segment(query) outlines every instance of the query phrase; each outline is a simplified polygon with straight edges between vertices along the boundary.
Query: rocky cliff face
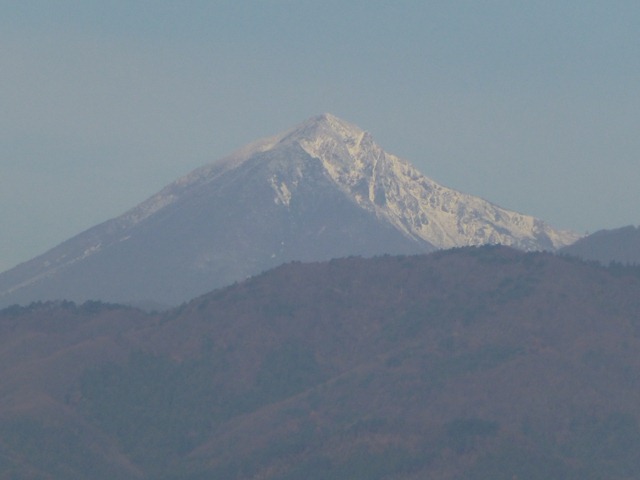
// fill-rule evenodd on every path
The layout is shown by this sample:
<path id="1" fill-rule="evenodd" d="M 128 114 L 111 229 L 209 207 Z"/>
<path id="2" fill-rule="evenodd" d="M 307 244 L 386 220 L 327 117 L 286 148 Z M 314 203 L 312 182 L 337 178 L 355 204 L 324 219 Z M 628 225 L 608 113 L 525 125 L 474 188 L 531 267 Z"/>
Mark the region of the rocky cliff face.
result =
<path id="1" fill-rule="evenodd" d="M 295 130 L 280 142 L 299 143 L 311 157 L 320 159 L 328 176 L 359 205 L 364 209 L 375 213 L 378 218 L 385 220 L 409 237 L 426 241 L 438 248 L 446 248 L 485 244 L 500 244 L 513 246 L 525 250 L 552 250 L 574 242 L 578 237 L 571 232 L 555 230 L 538 219 L 501 208 L 482 199 L 446 188 L 425 176 L 409 163 L 382 150 L 373 140 L 370 134 L 333 116 L 326 114 L 310 121 Z"/>

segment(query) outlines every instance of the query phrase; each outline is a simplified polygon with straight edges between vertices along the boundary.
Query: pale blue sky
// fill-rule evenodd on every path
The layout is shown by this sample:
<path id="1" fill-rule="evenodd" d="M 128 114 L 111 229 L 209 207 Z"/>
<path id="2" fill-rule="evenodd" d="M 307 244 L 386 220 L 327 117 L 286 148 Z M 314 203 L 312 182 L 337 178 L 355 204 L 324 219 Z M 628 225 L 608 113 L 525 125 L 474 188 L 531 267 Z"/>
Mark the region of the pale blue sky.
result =
<path id="1" fill-rule="evenodd" d="M 22 1 L 0 1 L 0 224 L 0 271 L 30 258 L 85 229 L 124 212 L 174 179 L 255 139 L 280 132 L 316 114 L 328 111 L 368 130 L 385 149 L 414 163 L 423 173 L 446 186 L 478 195 L 502 206 L 542 218 L 553 225 L 582 232 L 640 223 L 640 134 L 640 3 L 635 1 L 374 1 L 267 0 L 257 1 Z"/>

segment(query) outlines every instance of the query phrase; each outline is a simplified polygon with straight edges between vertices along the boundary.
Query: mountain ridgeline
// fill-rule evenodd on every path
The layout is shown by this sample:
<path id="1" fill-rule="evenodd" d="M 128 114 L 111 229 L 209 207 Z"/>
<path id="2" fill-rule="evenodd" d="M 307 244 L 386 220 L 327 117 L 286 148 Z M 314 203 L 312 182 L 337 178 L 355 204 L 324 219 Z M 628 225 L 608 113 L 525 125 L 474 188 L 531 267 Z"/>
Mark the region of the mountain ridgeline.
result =
<path id="1" fill-rule="evenodd" d="M 245 281 L 209 293 L 161 314 L 147 314 L 133 308 L 101 303 L 46 302 L 0 310 L 0 464 L 6 478 L 57 479 L 192 480 L 304 479 L 420 480 L 425 479 L 618 480 L 634 478 L 640 470 L 640 270 L 627 266 L 604 267 L 542 252 L 524 252 L 501 246 L 460 248 L 421 255 L 351 258 L 311 263 L 289 263 Z"/>
<path id="2" fill-rule="evenodd" d="M 89 229 L 47 252 L 0 275 L 0 306 L 42 300 L 65 299 L 80 302 L 95 300 L 140 304 L 146 302 L 175 305 L 218 287 L 224 286 L 292 260 L 315 261 L 354 255 L 426 253 L 438 249 L 481 244 L 503 244 L 526 250 L 555 250 L 578 239 L 574 233 L 555 230 L 537 219 L 501 208 L 481 199 L 443 187 L 419 172 L 413 165 L 381 149 L 366 131 L 328 114 L 310 119 L 288 132 L 251 144 L 228 157 L 194 171 L 121 216 Z"/>
<path id="3" fill-rule="evenodd" d="M 640 265 L 640 227 L 631 225 L 611 230 L 601 230 L 578 240 L 575 243 L 560 249 L 560 253 L 576 256 L 585 260 L 597 261 L 605 265 L 612 263 L 617 263 L 635 265 Z"/>

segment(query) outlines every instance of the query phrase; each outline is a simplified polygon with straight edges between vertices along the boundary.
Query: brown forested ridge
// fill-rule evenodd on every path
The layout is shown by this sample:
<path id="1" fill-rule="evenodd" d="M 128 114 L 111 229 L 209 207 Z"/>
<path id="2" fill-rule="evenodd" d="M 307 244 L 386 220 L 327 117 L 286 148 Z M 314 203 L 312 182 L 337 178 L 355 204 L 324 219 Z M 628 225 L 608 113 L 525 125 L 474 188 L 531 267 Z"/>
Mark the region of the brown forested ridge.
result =
<path id="1" fill-rule="evenodd" d="M 459 248 L 422 256 L 349 258 L 319 263 L 292 263 L 200 297 L 167 312 L 148 314 L 128 307 L 99 303 L 48 302 L 0 311 L 0 478 L 67 479 L 424 479 L 628 479 L 640 471 L 640 276 L 635 268 L 607 268 L 545 253 L 524 253 L 502 247 Z"/>

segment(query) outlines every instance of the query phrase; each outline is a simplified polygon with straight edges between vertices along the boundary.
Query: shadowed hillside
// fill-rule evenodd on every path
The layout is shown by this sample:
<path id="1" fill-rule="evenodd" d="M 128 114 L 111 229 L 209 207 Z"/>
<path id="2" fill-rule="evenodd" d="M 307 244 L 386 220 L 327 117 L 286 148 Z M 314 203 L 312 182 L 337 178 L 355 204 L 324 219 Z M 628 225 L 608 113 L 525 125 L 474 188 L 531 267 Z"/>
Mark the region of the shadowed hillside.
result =
<path id="1" fill-rule="evenodd" d="M 640 265 L 640 227 L 628 226 L 610 230 L 601 230 L 583 238 L 568 246 L 561 249 L 561 253 L 576 256 L 585 260 L 594 260 L 606 265 L 610 263 L 620 263 L 625 264 Z"/>
<path id="2" fill-rule="evenodd" d="M 640 470 L 640 273 L 632 268 L 607 269 L 543 253 L 522 253 L 501 246 L 451 250 L 424 256 L 352 258 L 312 264 L 291 263 L 238 284 L 207 294 L 164 314 L 152 315 L 106 303 L 50 303 L 6 309 L 0 313 L 0 440 L 0 464 L 3 478 L 66 479 L 381 479 L 628 479 Z"/>

